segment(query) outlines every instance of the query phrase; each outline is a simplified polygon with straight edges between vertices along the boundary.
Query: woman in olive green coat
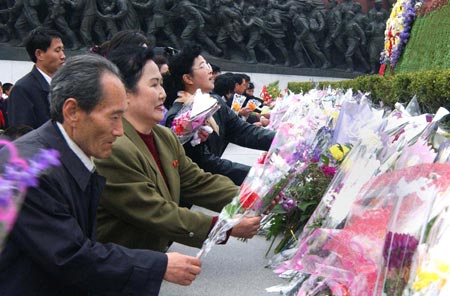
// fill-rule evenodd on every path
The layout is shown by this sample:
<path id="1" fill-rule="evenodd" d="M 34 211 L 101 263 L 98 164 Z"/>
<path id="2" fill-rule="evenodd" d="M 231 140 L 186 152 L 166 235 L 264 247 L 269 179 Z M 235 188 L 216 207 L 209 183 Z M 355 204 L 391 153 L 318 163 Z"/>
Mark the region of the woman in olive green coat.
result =
<path id="1" fill-rule="evenodd" d="M 122 47 L 109 54 L 108 58 L 117 65 L 123 76 L 129 102 L 128 109 L 124 116 L 124 135 L 114 143 L 112 156 L 104 160 L 96 160 L 96 166 L 100 174 L 106 176 L 107 182 L 98 211 L 98 240 L 104 242 L 114 242 L 132 248 L 145 248 L 164 252 L 172 241 L 200 248 L 217 218 L 187 209 L 179 206 L 180 194 L 189 202 L 219 212 L 237 193 L 238 189 L 226 176 L 207 174 L 187 157 L 181 144 L 170 130 L 157 124 L 164 117 L 164 109 L 163 105 L 166 95 L 162 86 L 162 78 L 155 63 L 151 60 L 152 55 L 150 50 L 140 47 Z M 246 217 L 242 222 L 233 228 L 230 235 L 249 239 L 255 235 L 259 227 L 260 217 Z"/>

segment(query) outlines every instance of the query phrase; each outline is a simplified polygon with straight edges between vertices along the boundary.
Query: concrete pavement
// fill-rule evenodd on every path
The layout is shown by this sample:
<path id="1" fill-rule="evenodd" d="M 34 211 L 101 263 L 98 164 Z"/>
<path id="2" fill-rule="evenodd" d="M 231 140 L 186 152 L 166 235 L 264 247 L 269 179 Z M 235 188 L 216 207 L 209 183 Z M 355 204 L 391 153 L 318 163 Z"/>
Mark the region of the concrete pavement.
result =
<path id="1" fill-rule="evenodd" d="M 240 241 L 234 238 L 230 238 L 226 245 L 216 245 L 202 260 L 202 272 L 193 283 L 191 286 L 186 287 L 164 282 L 161 289 L 160 296 L 213 296 L 217 295 L 226 296 L 244 296 L 277 295 L 265 293 L 265 288 L 284 283 L 271 269 L 265 268 L 270 255 L 266 259 L 265 255 L 270 245 L 270 241 L 266 241 L 265 237 L 257 235 L 252 239 L 245 242 Z M 222 157 L 235 161 L 252 165 L 256 160 L 261 152 L 257 150 L 249 149 L 230 144 Z M 174 244 L 169 250 L 178 252 L 194 256 L 198 253 L 198 249 L 178 244 Z M 215 213 L 198 207 L 192 209 L 213 214 Z"/>

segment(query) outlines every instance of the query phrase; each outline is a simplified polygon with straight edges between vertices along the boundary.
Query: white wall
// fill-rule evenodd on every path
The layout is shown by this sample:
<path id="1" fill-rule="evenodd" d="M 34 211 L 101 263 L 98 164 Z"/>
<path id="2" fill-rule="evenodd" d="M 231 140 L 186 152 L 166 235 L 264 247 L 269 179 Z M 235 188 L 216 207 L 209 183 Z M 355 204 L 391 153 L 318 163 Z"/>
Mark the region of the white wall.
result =
<path id="1" fill-rule="evenodd" d="M 315 81 L 331 81 L 344 80 L 340 78 L 318 77 L 308 76 L 284 75 L 280 74 L 272 74 L 254 73 L 250 73 L 246 72 L 246 74 L 250 76 L 255 85 L 255 95 L 259 96 L 263 85 L 266 85 L 273 82 L 278 80 L 279 82 L 280 89 L 283 90 L 287 87 L 287 82 Z M 32 62 L 18 61 L 0 60 L 0 81 L 3 83 L 8 82 L 15 83 L 19 79 L 26 74 L 31 71 L 33 64 Z"/>
<path id="2" fill-rule="evenodd" d="M 26 74 L 32 70 L 33 64 L 32 62 L 22 61 L 21 61 L 0 60 L 0 80 L 2 83 L 9 82 L 15 84 L 16 81 Z"/>
<path id="3" fill-rule="evenodd" d="M 286 89 L 288 82 L 305 82 L 312 81 L 310 82 L 327 81 L 335 81 L 344 80 L 344 78 L 317 77 L 311 76 L 286 75 L 280 74 L 250 73 L 245 72 L 245 74 L 249 75 L 252 81 L 255 85 L 255 93 L 254 91 L 255 96 L 259 96 L 261 92 L 262 87 L 278 80 L 279 82 L 279 86 L 280 90 Z"/>

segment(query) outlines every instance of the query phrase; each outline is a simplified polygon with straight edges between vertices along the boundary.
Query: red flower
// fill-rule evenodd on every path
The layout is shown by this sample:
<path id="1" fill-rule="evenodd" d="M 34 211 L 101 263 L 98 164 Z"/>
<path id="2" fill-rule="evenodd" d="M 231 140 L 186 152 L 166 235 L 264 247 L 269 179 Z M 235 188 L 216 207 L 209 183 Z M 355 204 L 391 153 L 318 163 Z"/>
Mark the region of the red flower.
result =
<path id="1" fill-rule="evenodd" d="M 181 135 L 182 134 L 184 130 L 182 126 L 180 125 L 176 125 L 175 127 L 175 131 L 177 135 Z"/>
<path id="2" fill-rule="evenodd" d="M 265 151 L 257 160 L 257 163 L 260 164 L 264 164 L 266 160 L 268 154 L 269 153 Z"/>
<path id="3" fill-rule="evenodd" d="M 173 160 L 172 162 L 172 166 L 176 168 L 176 166 L 177 168 L 179 164 L 178 160 Z"/>
<path id="4" fill-rule="evenodd" d="M 244 209 L 248 209 L 252 207 L 255 203 L 257 201 L 260 199 L 259 195 L 251 190 L 249 186 L 247 184 L 243 183 L 241 186 L 240 194 L 239 196 L 239 200 L 241 205 Z"/>

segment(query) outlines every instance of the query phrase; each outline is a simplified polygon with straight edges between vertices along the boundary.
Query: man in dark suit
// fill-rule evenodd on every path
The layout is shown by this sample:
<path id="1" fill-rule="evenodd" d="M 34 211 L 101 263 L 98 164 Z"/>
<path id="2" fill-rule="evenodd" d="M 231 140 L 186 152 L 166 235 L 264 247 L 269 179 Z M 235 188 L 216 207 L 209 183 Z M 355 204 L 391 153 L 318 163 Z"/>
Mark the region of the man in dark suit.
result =
<path id="1" fill-rule="evenodd" d="M 114 244 L 101 244 L 96 241 L 96 210 L 106 179 L 97 174 L 91 158 L 106 158 L 112 153 L 112 145 L 116 138 L 123 135 L 122 116 L 127 107 L 126 92 L 117 68 L 103 57 L 90 55 L 80 55 L 68 60 L 67 64 L 57 72 L 50 87 L 51 120 L 14 142 L 22 157 L 28 158 L 40 149 L 53 149 L 59 152 L 61 165 L 39 176 L 39 186 L 28 189 L 24 203 L 16 223 L 0 256 L 0 295 L 70 296 L 75 295 L 158 295 L 162 279 L 184 285 L 189 285 L 200 271 L 200 260 L 176 253 L 166 254 L 148 250 L 130 249 Z M 0 164 L 9 153 L 3 149 L 0 153 Z"/>
<path id="2" fill-rule="evenodd" d="M 61 35 L 56 31 L 40 27 L 30 32 L 25 41 L 25 46 L 30 58 L 35 64 L 31 72 L 20 79 L 15 85 L 8 100 L 8 118 L 10 126 L 25 124 L 33 128 L 37 128 L 49 119 L 49 99 L 48 101 L 49 86 L 52 77 L 59 68 L 63 65 L 65 60 L 64 47 L 61 39 Z"/>

